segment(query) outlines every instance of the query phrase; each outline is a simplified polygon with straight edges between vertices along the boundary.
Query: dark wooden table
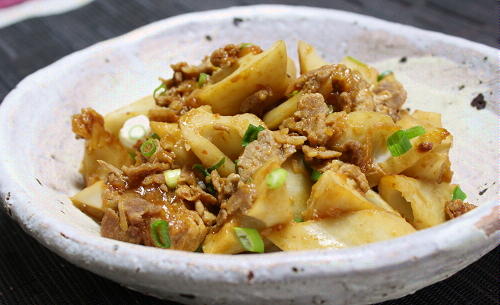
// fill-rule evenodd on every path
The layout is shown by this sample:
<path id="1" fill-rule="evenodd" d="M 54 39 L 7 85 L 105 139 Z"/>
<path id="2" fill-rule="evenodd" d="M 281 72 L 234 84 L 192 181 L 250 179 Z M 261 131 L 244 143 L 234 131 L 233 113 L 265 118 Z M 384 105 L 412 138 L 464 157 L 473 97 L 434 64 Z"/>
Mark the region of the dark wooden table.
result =
<path id="1" fill-rule="evenodd" d="M 0 101 L 25 76 L 72 52 L 86 47 L 102 40 L 114 37 L 151 22 L 171 16 L 193 11 L 259 3 L 277 3 L 272 1 L 219 0 L 215 1 L 117 0 L 98 0 L 89 5 L 65 14 L 28 20 L 0 30 Z M 115 283 L 73 266 L 41 246 L 32 238 L 26 234 L 0 209 L 0 304 L 173 304 L 142 295 L 124 288 Z M 380 1 L 372 0 L 304 1 L 294 0 L 277 2 L 298 5 L 306 5 L 346 10 L 455 35 L 496 47 L 498 35 L 498 7 L 494 0 L 394 0 Z M 448 279 L 420 291 L 415 294 L 386 304 L 498 304 L 500 294 L 498 282 L 500 249 L 498 248 L 474 264 Z"/>

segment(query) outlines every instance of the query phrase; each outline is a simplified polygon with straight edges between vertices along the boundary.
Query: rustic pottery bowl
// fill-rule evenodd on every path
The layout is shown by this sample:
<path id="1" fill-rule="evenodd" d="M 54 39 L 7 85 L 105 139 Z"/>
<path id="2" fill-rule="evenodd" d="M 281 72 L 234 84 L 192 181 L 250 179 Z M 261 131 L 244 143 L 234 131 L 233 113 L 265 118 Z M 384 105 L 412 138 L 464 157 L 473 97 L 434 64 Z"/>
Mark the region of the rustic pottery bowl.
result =
<path id="1" fill-rule="evenodd" d="M 351 13 L 322 9 L 273 5 L 232 8 L 184 15 L 157 22 L 124 35 L 70 55 L 24 79 L 5 99 L 0 108 L 0 148 L 0 190 L 4 208 L 26 231 L 51 250 L 74 264 L 144 293 L 185 303 L 201 304 L 357 304 L 377 302 L 403 296 L 448 277 L 480 258 L 499 243 L 499 208 L 497 202 L 498 121 L 496 67 L 498 50 L 465 40 Z M 70 115 L 89 105 L 103 114 L 151 93 L 158 83 L 157 76 L 170 76 L 168 64 L 183 60 L 197 62 L 211 50 L 230 42 L 253 42 L 264 47 L 284 38 L 293 57 L 297 39 L 303 39 L 314 45 L 331 62 L 349 54 L 382 68 L 391 67 L 407 88 L 409 95 L 408 107 L 442 112 L 445 126 L 453 133 L 455 141 L 451 157 L 456 181 L 468 193 L 470 202 L 481 206 L 456 220 L 397 239 L 349 249 L 230 256 L 201 254 L 151 248 L 110 240 L 99 236 L 99 226 L 73 206 L 68 198 L 82 186 L 78 170 L 84 143 L 75 140 L 70 128 Z M 486 109 L 478 110 L 470 106 L 470 100 L 480 92 L 488 102 Z"/>

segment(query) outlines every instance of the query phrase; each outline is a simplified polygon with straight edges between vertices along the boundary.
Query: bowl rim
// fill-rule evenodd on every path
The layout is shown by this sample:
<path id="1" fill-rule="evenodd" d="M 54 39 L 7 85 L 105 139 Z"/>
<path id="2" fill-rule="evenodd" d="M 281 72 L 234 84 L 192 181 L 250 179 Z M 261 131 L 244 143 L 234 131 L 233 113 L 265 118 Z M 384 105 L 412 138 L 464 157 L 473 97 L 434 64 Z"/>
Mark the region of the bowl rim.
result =
<path id="1" fill-rule="evenodd" d="M 301 273 L 302 277 L 339 276 L 354 272 L 365 272 L 389 270 L 414 263 L 416 259 L 432 258 L 437 252 L 447 252 L 464 246 L 484 252 L 499 245 L 500 233 L 498 224 L 492 232 L 486 229 L 496 221 L 494 215 L 499 212 L 498 203 L 494 200 L 483 204 L 472 212 L 443 224 L 395 239 L 346 249 L 331 249 L 270 253 L 260 255 L 248 254 L 233 256 L 228 255 L 191 253 L 174 250 L 164 250 L 121 242 L 101 237 L 88 239 L 80 236 L 76 228 L 57 222 L 45 213 L 33 213 L 28 207 L 34 198 L 23 184 L 18 182 L 16 170 L 9 163 L 10 157 L 0 150 L 0 193 L 4 206 L 23 229 L 47 247 L 72 262 L 87 267 L 91 264 L 102 267 L 124 270 L 129 270 L 131 266 L 137 266 L 137 260 L 141 259 L 141 270 L 161 275 L 166 272 L 186 276 L 178 266 L 195 264 L 200 267 L 195 270 L 199 280 L 240 281 L 245 280 L 248 270 L 266 271 L 266 281 L 279 281 L 286 275 L 294 275 L 293 267 L 306 267 Z M 154 22 L 122 35 L 96 44 L 66 56 L 26 77 L 5 98 L 0 107 L 0 121 L 7 122 L 10 113 L 14 111 L 24 91 L 30 90 L 31 85 L 54 71 L 63 71 L 65 66 L 92 56 L 103 49 L 114 50 L 122 46 L 131 45 L 168 28 L 191 22 L 239 17 L 243 18 L 261 16 L 269 19 L 269 10 L 277 17 L 291 14 L 307 18 L 320 14 L 339 20 L 357 21 L 361 24 L 369 23 L 371 27 L 393 32 L 390 28 L 396 26 L 409 34 L 421 35 L 436 40 L 445 40 L 449 43 L 476 50 L 495 59 L 499 50 L 464 39 L 345 11 L 301 6 L 277 5 L 255 5 L 253 6 L 235 7 L 184 14 Z M 8 132 L 6 128 L 0 130 L 0 146 L 8 144 Z M 234 276 L 218 277 L 217 273 L 207 271 L 231 272 Z M 386 260 L 377 260 L 376 257 L 391 257 Z M 461 234 L 456 234 L 457 227 L 461 229 Z M 254 281 L 260 280 L 257 276 Z"/>

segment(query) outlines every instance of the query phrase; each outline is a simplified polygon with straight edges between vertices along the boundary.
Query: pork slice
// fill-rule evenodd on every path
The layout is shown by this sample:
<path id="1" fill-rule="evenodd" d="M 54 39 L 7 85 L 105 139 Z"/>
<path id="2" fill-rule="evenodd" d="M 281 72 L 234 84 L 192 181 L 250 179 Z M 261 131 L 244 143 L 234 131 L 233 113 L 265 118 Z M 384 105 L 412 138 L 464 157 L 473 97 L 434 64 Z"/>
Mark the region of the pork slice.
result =
<path id="1" fill-rule="evenodd" d="M 288 144 L 279 144 L 275 139 L 272 131 L 268 130 L 262 130 L 259 134 L 257 139 L 249 144 L 245 149 L 243 153 L 238 160 L 238 172 L 243 182 L 244 181 L 248 181 L 257 170 L 265 163 L 272 159 L 274 159 L 283 162 L 291 155 L 296 152 L 295 146 Z"/>

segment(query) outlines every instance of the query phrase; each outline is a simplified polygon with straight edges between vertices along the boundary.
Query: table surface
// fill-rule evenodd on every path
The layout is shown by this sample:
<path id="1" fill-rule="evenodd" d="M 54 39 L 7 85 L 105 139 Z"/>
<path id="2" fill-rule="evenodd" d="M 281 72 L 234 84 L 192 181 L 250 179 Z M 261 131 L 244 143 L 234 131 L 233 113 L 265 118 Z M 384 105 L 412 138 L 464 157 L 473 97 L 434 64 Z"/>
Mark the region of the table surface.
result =
<path id="1" fill-rule="evenodd" d="M 118 0 L 97 0 L 89 5 L 64 14 L 28 20 L 0 29 L 0 101 L 22 78 L 70 53 L 106 39 L 122 34 L 153 21 L 188 12 L 233 6 L 276 2 L 272 1 L 218 0 L 214 1 Z M 139 294 L 70 264 L 43 247 L 25 233 L 0 208 L 0 288 L 0 304 L 161 304 L 172 305 L 176 304 Z M 346 10 L 462 37 L 496 47 L 498 35 L 498 4 L 491 0 L 388 0 L 384 1 L 356 0 L 320 1 L 320 0 L 307 1 L 308 5 Z M 410 296 L 383 304 L 498 304 L 500 297 L 498 279 L 500 264 L 500 246 L 477 262 L 448 279 L 421 290 Z M 307 2 L 297 0 L 277 2 L 289 4 L 302 5 Z"/>

